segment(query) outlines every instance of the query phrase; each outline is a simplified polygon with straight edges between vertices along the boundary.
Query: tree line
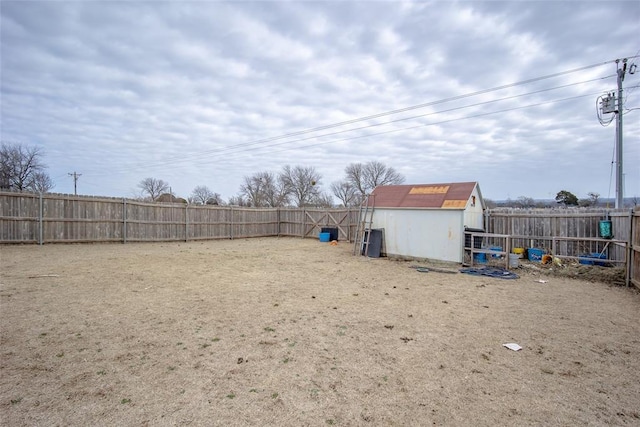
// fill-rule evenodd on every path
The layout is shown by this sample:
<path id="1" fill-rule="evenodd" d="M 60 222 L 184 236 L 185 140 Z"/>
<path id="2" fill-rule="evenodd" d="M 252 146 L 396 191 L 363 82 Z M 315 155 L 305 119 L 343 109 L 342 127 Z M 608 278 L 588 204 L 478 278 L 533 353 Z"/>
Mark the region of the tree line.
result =
<path id="1" fill-rule="evenodd" d="M 2 143 L 0 146 L 0 189 L 16 191 L 28 191 L 40 193 L 46 193 L 53 189 L 54 185 L 53 181 L 46 172 L 47 167 L 42 160 L 43 154 L 42 150 L 37 147 L 32 147 L 21 144 L 16 144 Z"/>
<path id="2" fill-rule="evenodd" d="M 261 171 L 243 177 L 238 193 L 225 202 L 219 193 L 212 191 L 207 185 L 197 185 L 186 199 L 174 195 L 168 182 L 161 179 L 151 177 L 141 180 L 136 187 L 140 190 L 139 199 L 160 202 L 179 202 L 200 205 L 233 205 L 249 207 L 282 207 L 286 206 L 309 207 L 333 207 L 335 198 L 340 206 L 348 207 L 359 206 L 365 195 L 371 192 L 376 186 L 402 184 L 406 178 L 393 168 L 377 161 L 372 161 L 365 163 L 352 163 L 345 167 L 343 179 L 330 183 L 326 189 L 323 186 L 323 177 L 314 167 L 286 165 L 278 171 Z M 25 191 L 40 193 L 50 192 L 54 187 L 54 182 L 46 172 L 47 167 L 43 160 L 44 154 L 42 149 L 21 144 L 3 142 L 0 146 L 0 189 L 20 192 Z M 600 196 L 597 192 L 589 192 L 587 198 L 581 199 L 569 191 L 561 190 L 556 194 L 555 201 L 541 201 L 525 196 L 500 202 L 484 199 L 488 207 L 545 208 L 559 205 L 588 207 L 601 205 Z M 637 206 L 640 202 L 639 197 L 633 197 L 630 204 Z"/>
<path id="3" fill-rule="evenodd" d="M 139 182 L 138 187 L 147 199 L 154 201 L 181 202 L 199 205 L 232 205 L 250 207 L 282 207 L 286 206 L 309 207 L 335 207 L 334 197 L 339 201 L 339 205 L 347 207 L 359 206 L 365 195 L 379 185 L 391 185 L 404 183 L 405 177 L 393 168 L 377 161 L 364 163 L 351 163 L 345 169 L 344 179 L 330 183 L 328 189 L 323 189 L 323 177 L 314 167 L 297 165 L 296 166 L 286 165 L 279 171 L 261 171 L 243 177 L 238 193 L 224 202 L 220 195 L 203 184 L 195 187 L 188 199 L 178 198 L 172 195 L 169 183 L 161 179 L 149 177 Z"/>

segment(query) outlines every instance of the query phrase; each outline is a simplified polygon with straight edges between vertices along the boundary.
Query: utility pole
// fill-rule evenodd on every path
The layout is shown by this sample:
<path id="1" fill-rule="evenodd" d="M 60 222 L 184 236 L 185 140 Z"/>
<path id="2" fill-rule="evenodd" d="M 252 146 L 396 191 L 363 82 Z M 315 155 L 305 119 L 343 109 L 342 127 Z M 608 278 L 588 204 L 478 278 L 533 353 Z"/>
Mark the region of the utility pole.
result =
<path id="1" fill-rule="evenodd" d="M 74 171 L 73 173 L 68 173 L 68 175 L 73 177 L 74 183 L 74 195 L 78 196 L 77 195 L 77 184 L 78 178 L 83 174 L 79 174 Z"/>
<path id="2" fill-rule="evenodd" d="M 622 94 L 623 92 L 622 83 L 624 79 L 627 68 L 627 60 L 626 58 L 622 60 L 622 67 L 617 66 L 621 60 L 616 60 L 617 72 L 617 84 L 618 94 L 617 113 L 616 136 L 616 194 L 615 209 L 622 208 L 624 204 L 623 173 L 623 99 Z"/>
<path id="3" fill-rule="evenodd" d="M 599 101 L 598 118 L 601 125 L 606 126 L 616 118 L 615 147 L 616 181 L 616 189 L 615 208 L 624 208 L 624 192 L 623 153 L 623 117 L 624 113 L 623 90 L 622 84 L 624 80 L 626 73 L 635 74 L 637 67 L 636 63 L 632 63 L 627 72 L 627 66 L 628 58 L 614 60 L 616 64 L 617 88 L 617 103 L 615 92 L 611 92 L 606 95 L 599 96 Z M 611 113 L 615 114 L 610 119 L 606 119 L 604 116 Z"/>

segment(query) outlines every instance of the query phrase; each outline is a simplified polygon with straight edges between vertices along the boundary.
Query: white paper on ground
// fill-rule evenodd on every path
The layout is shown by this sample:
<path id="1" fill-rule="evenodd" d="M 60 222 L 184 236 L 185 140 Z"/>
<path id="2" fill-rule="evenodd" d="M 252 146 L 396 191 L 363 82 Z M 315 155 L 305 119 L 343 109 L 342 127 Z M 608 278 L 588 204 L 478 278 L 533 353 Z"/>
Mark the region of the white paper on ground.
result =
<path id="1" fill-rule="evenodd" d="M 518 351 L 522 349 L 522 347 L 516 343 L 504 343 L 503 346 L 514 351 Z"/>

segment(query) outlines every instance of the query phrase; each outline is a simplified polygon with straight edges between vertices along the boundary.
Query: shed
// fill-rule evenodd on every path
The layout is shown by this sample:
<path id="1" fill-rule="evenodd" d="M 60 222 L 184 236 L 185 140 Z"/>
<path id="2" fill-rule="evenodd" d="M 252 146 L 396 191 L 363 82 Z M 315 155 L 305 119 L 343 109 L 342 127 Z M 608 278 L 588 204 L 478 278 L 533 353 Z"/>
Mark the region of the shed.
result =
<path id="1" fill-rule="evenodd" d="M 389 255 L 457 262 L 463 262 L 465 237 L 464 233 L 465 227 L 475 229 L 484 229 L 483 225 L 485 205 L 477 182 L 379 186 L 374 189 L 370 203 L 373 207 L 371 228 L 384 230 L 384 247 L 383 252 Z"/>

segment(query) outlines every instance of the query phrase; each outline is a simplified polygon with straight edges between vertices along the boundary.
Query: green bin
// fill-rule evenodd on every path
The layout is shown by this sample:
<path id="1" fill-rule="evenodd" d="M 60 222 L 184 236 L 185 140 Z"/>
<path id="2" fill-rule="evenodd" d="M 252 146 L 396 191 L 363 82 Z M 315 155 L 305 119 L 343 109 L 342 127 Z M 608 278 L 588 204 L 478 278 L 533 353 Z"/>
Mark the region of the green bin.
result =
<path id="1" fill-rule="evenodd" d="M 599 223 L 599 235 L 600 237 L 605 239 L 609 239 L 613 238 L 612 229 L 612 221 L 610 220 L 601 220 Z"/>

